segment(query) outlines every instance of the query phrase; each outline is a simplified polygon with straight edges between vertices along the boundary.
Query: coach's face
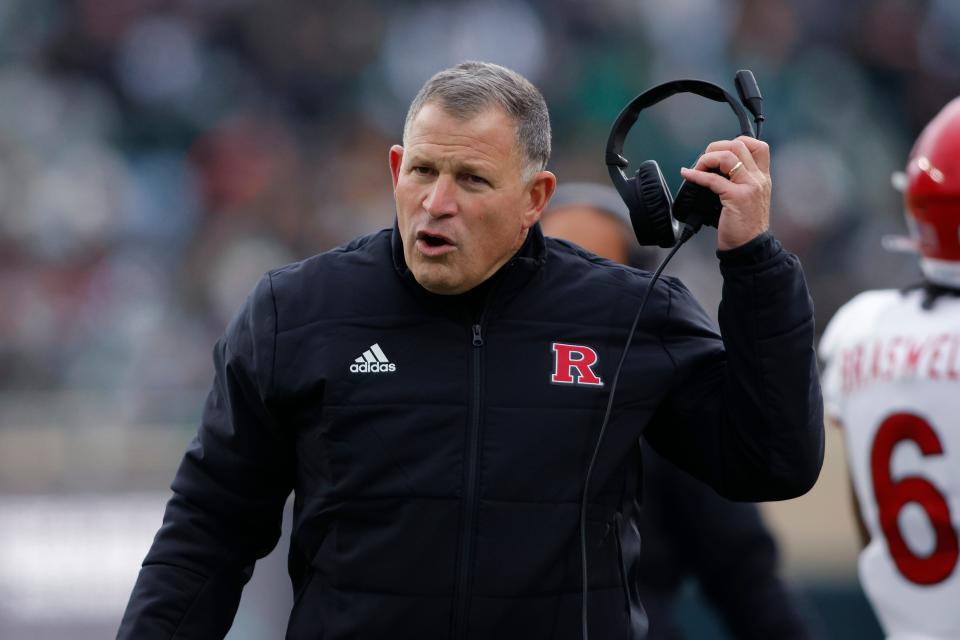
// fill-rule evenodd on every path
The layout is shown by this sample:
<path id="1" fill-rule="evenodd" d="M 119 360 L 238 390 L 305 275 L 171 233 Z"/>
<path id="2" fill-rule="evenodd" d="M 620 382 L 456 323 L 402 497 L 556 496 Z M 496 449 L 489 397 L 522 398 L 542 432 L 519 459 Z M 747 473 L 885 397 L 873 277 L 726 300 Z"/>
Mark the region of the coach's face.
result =
<path id="1" fill-rule="evenodd" d="M 426 103 L 410 124 L 405 141 L 406 147 L 393 146 L 389 154 L 399 225 L 406 262 L 417 280 L 426 289 L 437 294 L 458 294 L 468 291 L 491 276 L 516 253 L 539 218 L 557 183 L 552 173 L 542 170 L 524 182 L 524 159 L 517 142 L 515 123 L 505 111 L 492 107 L 471 118 L 462 120 L 450 115 L 437 103 Z"/>

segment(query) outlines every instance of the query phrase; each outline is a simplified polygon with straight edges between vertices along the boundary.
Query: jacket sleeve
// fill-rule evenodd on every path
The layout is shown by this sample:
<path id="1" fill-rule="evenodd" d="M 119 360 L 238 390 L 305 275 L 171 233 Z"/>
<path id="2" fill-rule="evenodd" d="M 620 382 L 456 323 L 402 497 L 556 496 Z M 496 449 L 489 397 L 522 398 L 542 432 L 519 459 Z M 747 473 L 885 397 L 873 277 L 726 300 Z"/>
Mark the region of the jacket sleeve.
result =
<path id="1" fill-rule="evenodd" d="M 215 379 L 204 408 L 198 432 L 186 452 L 172 484 L 173 495 L 167 505 L 161 527 L 143 563 L 119 629 L 118 638 L 144 640 L 183 638 L 224 638 L 237 610 L 242 588 L 252 574 L 254 562 L 269 553 L 279 538 L 283 504 L 292 487 L 293 454 L 291 444 L 274 422 L 269 406 L 274 363 L 276 312 L 270 277 L 264 276 L 214 348 Z"/>
<path id="2" fill-rule="evenodd" d="M 662 345 L 675 365 L 671 388 L 646 432 L 647 439 L 661 454 L 730 499 L 756 501 L 787 499 L 801 495 L 814 486 L 823 460 L 823 412 L 814 345 L 813 307 L 798 259 L 787 251 L 767 232 L 740 248 L 718 253 L 724 281 L 719 316 L 722 340 L 704 311 L 683 286 L 673 279 L 666 281 L 669 300 L 661 332 Z"/>

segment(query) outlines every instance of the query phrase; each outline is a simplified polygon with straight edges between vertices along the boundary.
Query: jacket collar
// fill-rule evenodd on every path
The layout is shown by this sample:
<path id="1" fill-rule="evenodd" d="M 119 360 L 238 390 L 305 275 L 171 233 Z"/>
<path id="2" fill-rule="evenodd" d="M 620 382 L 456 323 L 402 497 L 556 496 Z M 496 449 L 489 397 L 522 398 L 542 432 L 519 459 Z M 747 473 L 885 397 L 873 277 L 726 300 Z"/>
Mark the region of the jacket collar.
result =
<path id="1" fill-rule="evenodd" d="M 515 295 L 536 275 L 547 260 L 547 252 L 545 240 L 539 222 L 530 230 L 523 244 L 516 254 L 489 279 L 493 287 L 488 307 L 500 306 Z M 394 270 L 415 294 L 418 298 L 441 304 L 445 301 L 459 298 L 459 296 L 446 296 L 432 293 L 423 288 L 417 281 L 405 262 L 403 244 L 396 218 L 390 238 Z"/>

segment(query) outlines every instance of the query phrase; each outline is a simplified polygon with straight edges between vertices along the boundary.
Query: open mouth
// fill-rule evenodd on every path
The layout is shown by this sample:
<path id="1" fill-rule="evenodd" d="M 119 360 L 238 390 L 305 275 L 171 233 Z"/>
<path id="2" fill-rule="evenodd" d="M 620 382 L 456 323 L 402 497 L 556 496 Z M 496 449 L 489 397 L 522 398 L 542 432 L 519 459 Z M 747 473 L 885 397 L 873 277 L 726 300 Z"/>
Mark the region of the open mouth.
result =
<path id="1" fill-rule="evenodd" d="M 444 235 L 421 230 L 417 232 L 417 242 L 423 247 L 430 249 L 442 249 L 447 247 L 451 248 L 455 245 L 451 240 Z"/>
<path id="2" fill-rule="evenodd" d="M 450 244 L 442 238 L 434 236 L 425 236 L 421 239 L 429 246 L 434 247 L 438 247 Z"/>

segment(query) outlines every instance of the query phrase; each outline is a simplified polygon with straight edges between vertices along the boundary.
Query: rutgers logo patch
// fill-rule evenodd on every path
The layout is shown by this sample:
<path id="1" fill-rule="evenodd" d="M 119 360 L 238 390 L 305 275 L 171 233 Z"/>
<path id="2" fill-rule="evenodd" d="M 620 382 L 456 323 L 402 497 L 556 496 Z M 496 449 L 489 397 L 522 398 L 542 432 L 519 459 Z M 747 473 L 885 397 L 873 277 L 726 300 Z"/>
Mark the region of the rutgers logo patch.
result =
<path id="1" fill-rule="evenodd" d="M 585 345 L 575 345 L 556 342 L 551 344 L 554 355 L 554 366 L 550 379 L 551 383 L 560 384 L 581 385 L 599 387 L 603 386 L 602 379 L 594 372 L 593 367 L 597 364 L 598 356 L 595 350 Z"/>

